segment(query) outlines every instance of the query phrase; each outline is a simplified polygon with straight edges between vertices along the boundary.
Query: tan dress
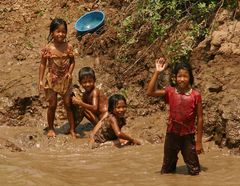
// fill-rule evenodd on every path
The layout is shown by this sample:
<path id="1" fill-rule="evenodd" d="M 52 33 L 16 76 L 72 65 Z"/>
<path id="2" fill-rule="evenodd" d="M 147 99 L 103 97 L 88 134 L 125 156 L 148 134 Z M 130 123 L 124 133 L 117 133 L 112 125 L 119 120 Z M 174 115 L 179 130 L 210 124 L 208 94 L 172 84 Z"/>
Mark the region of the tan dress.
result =
<path id="1" fill-rule="evenodd" d="M 48 61 L 47 68 L 48 66 L 48 71 L 46 75 L 45 88 L 47 96 L 47 97 L 50 96 L 51 92 L 55 92 L 61 94 L 59 95 L 64 95 L 68 92 L 70 92 L 71 85 L 72 83 L 72 79 L 65 75 L 69 72 L 69 70 L 71 63 L 71 57 L 73 56 L 72 51 L 68 50 L 67 51 L 69 52 L 65 53 L 64 53 L 60 56 L 59 56 L 55 54 L 50 54 L 50 58 L 49 56 Z M 48 48 L 46 48 L 47 51 L 51 50 Z"/>

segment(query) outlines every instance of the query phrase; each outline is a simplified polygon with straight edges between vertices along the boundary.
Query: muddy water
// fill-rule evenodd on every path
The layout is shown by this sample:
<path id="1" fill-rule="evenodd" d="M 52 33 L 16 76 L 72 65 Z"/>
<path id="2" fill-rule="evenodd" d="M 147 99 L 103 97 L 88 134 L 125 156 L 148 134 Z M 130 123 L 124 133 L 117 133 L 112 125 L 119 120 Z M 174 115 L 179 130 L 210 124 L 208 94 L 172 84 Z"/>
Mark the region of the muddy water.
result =
<path id="1" fill-rule="evenodd" d="M 202 165 L 203 170 L 200 175 L 195 177 L 187 175 L 187 171 L 184 165 L 182 158 L 180 157 L 176 174 L 168 175 L 160 175 L 159 170 L 161 165 L 163 144 L 152 145 L 150 144 L 134 147 L 127 147 L 122 149 L 118 149 L 110 147 L 105 147 L 93 150 L 86 148 L 86 144 L 81 144 L 79 148 L 75 151 L 63 152 L 52 151 L 46 152 L 20 152 L 16 153 L 8 152 L 0 152 L 0 185 L 8 186 L 9 185 L 97 185 L 159 185 L 205 185 L 239 185 L 240 165 L 240 156 L 229 155 L 227 151 L 222 151 L 218 149 L 212 149 L 199 157 Z"/>

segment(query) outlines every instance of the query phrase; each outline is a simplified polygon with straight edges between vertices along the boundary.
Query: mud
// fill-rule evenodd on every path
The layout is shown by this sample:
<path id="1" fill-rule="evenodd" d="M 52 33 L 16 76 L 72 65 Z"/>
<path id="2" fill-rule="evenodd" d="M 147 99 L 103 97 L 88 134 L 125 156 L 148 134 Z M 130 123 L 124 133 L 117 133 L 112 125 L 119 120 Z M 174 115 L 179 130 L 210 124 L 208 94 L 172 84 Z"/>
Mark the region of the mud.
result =
<path id="1" fill-rule="evenodd" d="M 137 29 L 136 36 L 140 40 L 129 48 L 124 48 L 118 36 L 118 27 L 125 15 L 134 9 L 134 4 L 129 1 L 69 1 L 45 0 L 37 1 L 31 0 L 25 1 L 20 0 L 16 1 L 4 1 L 0 3 L 0 12 L 1 16 L 0 23 L 0 40 L 1 44 L 0 49 L 0 126 L 2 131 L 9 131 L 0 139 L 1 149 L 9 151 L 44 151 L 48 149 L 62 150 L 66 148 L 74 149 L 78 144 L 78 142 L 69 145 L 70 138 L 64 134 L 68 127 L 66 120 L 66 114 L 60 101 L 57 109 L 55 126 L 59 135 L 55 140 L 48 140 L 43 129 L 47 126 L 46 119 L 46 112 L 47 104 L 37 90 L 38 70 L 40 59 L 39 51 L 47 43 L 48 27 L 51 20 L 55 17 L 63 17 L 67 22 L 69 27 L 68 38 L 69 42 L 73 44 L 76 61 L 76 66 L 74 72 L 74 80 L 77 84 L 77 71 L 84 66 L 90 66 L 95 69 L 97 76 L 97 85 L 108 95 L 118 92 L 124 94 L 128 101 L 128 119 L 129 123 L 124 130 L 128 132 L 135 137 L 141 139 L 144 144 L 154 144 L 163 143 L 166 124 L 166 106 L 160 98 L 148 98 L 144 90 L 154 69 L 154 59 L 159 56 L 159 47 L 164 47 L 161 42 L 156 41 L 152 46 L 144 39 L 151 28 L 149 25 L 134 25 Z M 190 60 L 194 67 L 195 87 L 202 92 L 204 107 L 204 123 L 205 135 L 222 147 L 234 148 L 231 154 L 239 154 L 240 133 L 239 116 L 239 81 L 239 39 L 240 25 L 238 20 L 231 20 L 228 12 L 221 11 L 215 23 L 219 25 L 213 33 L 199 44 L 193 51 Z M 104 27 L 94 34 L 79 36 L 74 29 L 75 22 L 84 12 L 101 8 L 106 14 L 107 19 Z M 91 126 L 83 124 L 83 128 L 79 129 L 79 137 L 86 143 L 82 143 L 87 146 L 87 136 Z M 167 85 L 169 81 L 169 74 L 167 70 L 159 83 L 161 87 Z"/>

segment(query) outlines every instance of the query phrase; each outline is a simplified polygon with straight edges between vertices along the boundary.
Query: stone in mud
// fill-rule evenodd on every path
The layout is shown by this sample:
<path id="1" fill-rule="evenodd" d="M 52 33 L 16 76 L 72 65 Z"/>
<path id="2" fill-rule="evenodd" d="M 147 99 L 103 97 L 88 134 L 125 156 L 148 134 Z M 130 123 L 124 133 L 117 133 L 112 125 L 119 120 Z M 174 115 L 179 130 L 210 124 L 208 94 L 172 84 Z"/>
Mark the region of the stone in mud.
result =
<path id="1" fill-rule="evenodd" d="M 18 143 L 19 143 L 19 145 L 26 149 L 29 149 L 36 146 L 36 144 L 38 141 L 38 136 L 39 136 L 41 135 L 35 132 L 34 133 L 32 132 L 23 132 L 19 134 L 14 137 L 16 138 Z"/>
<path id="2" fill-rule="evenodd" d="M 141 135 L 140 133 L 140 138 L 145 140 L 152 144 L 156 144 L 163 143 L 164 139 L 164 134 L 155 134 L 155 132 L 151 132 L 151 130 L 145 130 L 144 133 L 143 131 Z M 151 129 L 150 127 L 149 129 Z"/>
<path id="3" fill-rule="evenodd" d="M 240 146 L 239 148 L 235 148 L 231 149 L 230 154 L 236 155 L 240 156 Z"/>
<path id="4" fill-rule="evenodd" d="M 2 138 L 0 138 L 0 151 L 2 149 L 6 149 L 11 151 L 12 152 L 19 152 L 23 151 L 23 150 L 12 142 L 6 139 Z"/>
<path id="5" fill-rule="evenodd" d="M 235 147 L 239 147 L 240 145 L 240 126 L 239 122 L 233 121 L 235 120 L 231 121 L 231 120 L 227 122 L 226 126 L 226 130 L 227 146 L 231 148 Z"/>
<path id="6" fill-rule="evenodd" d="M 208 88 L 209 92 L 213 92 L 220 93 L 218 92 L 222 91 L 222 86 L 220 85 L 214 85 Z"/>
<path id="7" fill-rule="evenodd" d="M 228 32 L 224 31 L 215 31 L 214 33 L 213 31 L 211 43 L 212 45 L 220 47 L 221 45 L 226 39 L 228 35 Z"/>

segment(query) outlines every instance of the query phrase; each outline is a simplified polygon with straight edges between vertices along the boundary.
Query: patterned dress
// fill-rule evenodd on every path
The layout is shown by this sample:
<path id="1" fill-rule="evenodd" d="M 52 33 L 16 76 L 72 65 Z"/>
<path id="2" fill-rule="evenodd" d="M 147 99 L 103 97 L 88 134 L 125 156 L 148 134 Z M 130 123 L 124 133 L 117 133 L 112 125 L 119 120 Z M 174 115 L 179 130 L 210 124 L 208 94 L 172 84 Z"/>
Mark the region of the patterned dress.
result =
<path id="1" fill-rule="evenodd" d="M 109 114 L 108 116 L 104 118 L 99 122 L 101 122 L 101 126 L 99 130 L 98 130 L 94 136 L 94 139 L 96 143 L 103 143 L 107 141 L 110 141 L 118 139 L 118 138 L 115 133 L 113 129 L 112 128 L 110 121 Z M 120 119 L 117 122 L 120 129 L 125 125 L 126 125 L 126 122 L 124 118 Z"/>
<path id="2" fill-rule="evenodd" d="M 73 57 L 73 53 L 72 50 L 68 49 L 66 53 L 64 53 L 60 56 L 57 55 L 50 52 L 50 48 L 47 46 L 45 50 L 49 52 L 50 53 L 50 57 L 49 57 L 47 62 L 48 71 L 46 75 L 45 88 L 46 92 L 53 92 L 51 91 L 61 94 L 59 95 L 64 95 L 68 92 L 69 92 L 71 87 L 72 81 L 68 76 L 66 76 L 69 71 L 69 70 L 71 63 L 71 58 Z"/>

